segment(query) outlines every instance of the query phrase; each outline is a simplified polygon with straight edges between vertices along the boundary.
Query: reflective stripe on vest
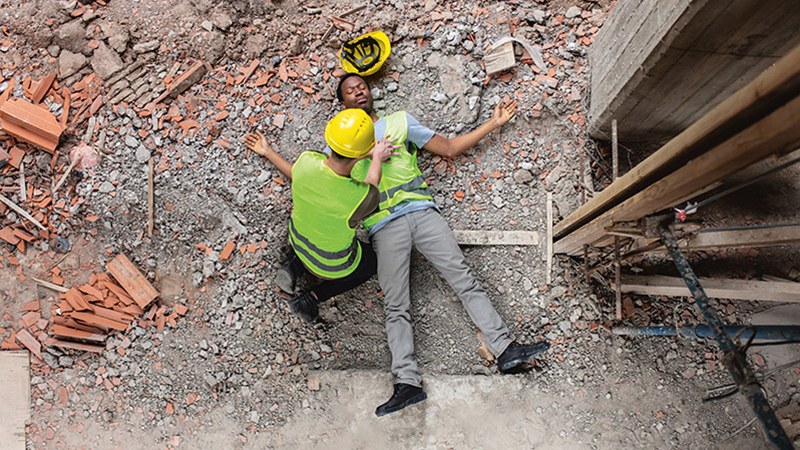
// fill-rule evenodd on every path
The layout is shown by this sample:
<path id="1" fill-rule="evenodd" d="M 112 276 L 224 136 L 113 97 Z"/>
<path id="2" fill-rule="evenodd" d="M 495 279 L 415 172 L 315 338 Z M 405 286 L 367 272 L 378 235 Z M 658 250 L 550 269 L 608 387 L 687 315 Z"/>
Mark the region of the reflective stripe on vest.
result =
<path id="1" fill-rule="evenodd" d="M 350 227 L 349 219 L 366 197 L 369 191 L 369 186 L 347 177 L 339 176 L 325 164 L 326 156 L 316 152 L 303 152 L 292 168 L 292 193 L 294 206 L 289 226 L 289 240 L 292 247 L 307 269 L 317 276 L 326 279 L 339 279 L 351 274 L 359 264 L 361 257 L 361 248 L 355 236 L 355 229 Z"/>
<path id="2" fill-rule="evenodd" d="M 384 118 L 386 125 L 385 135 L 396 145 L 401 146 L 396 155 L 391 158 L 389 162 L 383 164 L 381 180 L 379 184 L 380 198 L 379 211 L 364 220 L 364 226 L 368 229 L 393 213 L 401 203 L 419 200 L 432 200 L 432 196 L 417 164 L 417 153 L 414 147 L 411 152 L 408 147 L 414 144 L 406 141 L 408 132 L 407 116 L 405 111 L 398 111 Z M 367 173 L 369 166 L 369 160 L 363 160 L 356 164 L 351 175 L 356 179 L 363 180 Z M 376 136 L 377 139 L 384 136 Z"/>

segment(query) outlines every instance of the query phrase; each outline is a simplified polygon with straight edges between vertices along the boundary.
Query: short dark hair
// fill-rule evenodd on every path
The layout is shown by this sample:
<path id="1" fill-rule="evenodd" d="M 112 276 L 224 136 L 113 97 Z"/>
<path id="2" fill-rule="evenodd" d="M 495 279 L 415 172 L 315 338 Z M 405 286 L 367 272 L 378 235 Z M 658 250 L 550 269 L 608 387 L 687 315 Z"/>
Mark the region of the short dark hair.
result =
<path id="1" fill-rule="evenodd" d="M 331 152 L 331 156 L 335 158 L 336 159 L 346 161 L 353 160 L 356 158 L 347 157 L 342 155 L 331 148 L 330 150 Z"/>
<path id="2" fill-rule="evenodd" d="M 358 74 L 354 73 L 348 73 L 340 77 L 336 90 L 336 94 L 339 101 L 342 102 L 343 100 L 342 86 L 344 82 L 348 79 L 352 77 L 359 77 L 366 85 L 369 90 L 369 85 L 367 81 L 362 77 Z"/>

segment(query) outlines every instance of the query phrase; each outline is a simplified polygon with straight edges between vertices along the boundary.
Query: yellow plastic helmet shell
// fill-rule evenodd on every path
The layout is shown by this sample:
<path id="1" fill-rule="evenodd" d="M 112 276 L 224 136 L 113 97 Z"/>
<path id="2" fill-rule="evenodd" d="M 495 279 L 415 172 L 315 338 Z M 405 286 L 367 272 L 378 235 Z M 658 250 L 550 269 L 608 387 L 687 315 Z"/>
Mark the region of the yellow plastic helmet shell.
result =
<path id="1" fill-rule="evenodd" d="M 358 74 L 362 76 L 368 76 L 377 72 L 388 58 L 391 52 L 391 46 L 388 36 L 382 31 L 374 31 L 358 37 L 344 44 L 339 53 L 339 59 L 342 67 L 346 72 Z"/>
<path id="2" fill-rule="evenodd" d="M 326 142 L 331 149 L 340 155 L 350 158 L 360 158 L 368 154 L 375 144 L 374 127 L 373 122 L 369 115 L 361 109 L 355 108 L 350 108 L 340 112 L 327 123 L 324 134 Z"/>

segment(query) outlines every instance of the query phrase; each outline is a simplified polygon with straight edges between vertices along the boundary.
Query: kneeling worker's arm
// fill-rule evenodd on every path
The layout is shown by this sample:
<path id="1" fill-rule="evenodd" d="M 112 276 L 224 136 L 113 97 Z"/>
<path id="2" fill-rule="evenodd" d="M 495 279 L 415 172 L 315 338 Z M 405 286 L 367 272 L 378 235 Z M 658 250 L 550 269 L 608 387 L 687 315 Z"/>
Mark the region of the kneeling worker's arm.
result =
<path id="1" fill-rule="evenodd" d="M 264 135 L 258 131 L 245 136 L 245 143 L 247 147 L 254 152 L 268 159 L 281 173 L 285 177 L 291 181 L 291 174 L 292 164 L 285 159 L 272 148 L 268 143 Z"/>
<path id="2" fill-rule="evenodd" d="M 371 163 L 367 173 L 364 179 L 364 182 L 373 186 L 378 187 L 381 177 L 382 163 L 388 160 L 394 153 L 394 147 L 388 139 L 384 138 L 377 142 L 369 154 L 371 158 Z"/>

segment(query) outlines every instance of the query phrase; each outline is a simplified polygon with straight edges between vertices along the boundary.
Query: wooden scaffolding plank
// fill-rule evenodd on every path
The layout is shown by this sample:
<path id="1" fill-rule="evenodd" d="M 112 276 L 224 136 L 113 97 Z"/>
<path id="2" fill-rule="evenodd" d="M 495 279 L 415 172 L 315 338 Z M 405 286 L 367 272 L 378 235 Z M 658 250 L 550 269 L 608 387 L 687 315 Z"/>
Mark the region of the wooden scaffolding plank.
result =
<path id="1" fill-rule="evenodd" d="M 610 185 L 555 226 L 554 231 L 556 239 L 563 237 L 597 217 L 610 208 L 620 203 L 703 152 L 716 146 L 768 114 L 800 93 L 800 45 L 746 86 L 732 95 L 695 123 Z"/>
<path id="2" fill-rule="evenodd" d="M 25 422 L 30 419 L 30 380 L 29 355 L 27 351 L 1 351 L 0 356 L 0 379 L 2 383 L 0 390 L 0 413 L 0 446 L 5 449 L 14 450 L 26 450 Z"/>
<path id="3" fill-rule="evenodd" d="M 645 189 L 606 212 L 581 228 L 555 242 L 555 252 L 577 255 L 585 244 L 592 244 L 604 236 L 607 228 L 611 227 L 614 222 L 634 221 L 674 205 L 680 199 L 707 186 L 725 178 L 771 155 L 795 148 L 800 138 L 800 96 L 791 101 L 716 147 L 710 151 L 694 159 L 676 171 L 652 184 Z"/>
<path id="4" fill-rule="evenodd" d="M 699 278 L 700 283 L 708 297 L 713 298 L 800 303 L 800 283 L 793 283 L 749 280 L 706 278 Z M 621 289 L 622 293 L 631 293 L 643 295 L 682 297 L 692 297 L 682 277 L 657 276 L 625 275 L 622 278 Z"/>
<path id="5" fill-rule="evenodd" d="M 679 240 L 682 249 L 690 251 L 710 249 L 733 248 L 753 248 L 791 244 L 800 242 L 800 225 L 785 225 L 783 226 L 767 226 L 755 228 L 728 230 L 702 230 L 686 239 Z M 661 246 L 650 250 L 646 253 L 665 251 L 665 247 Z"/>

